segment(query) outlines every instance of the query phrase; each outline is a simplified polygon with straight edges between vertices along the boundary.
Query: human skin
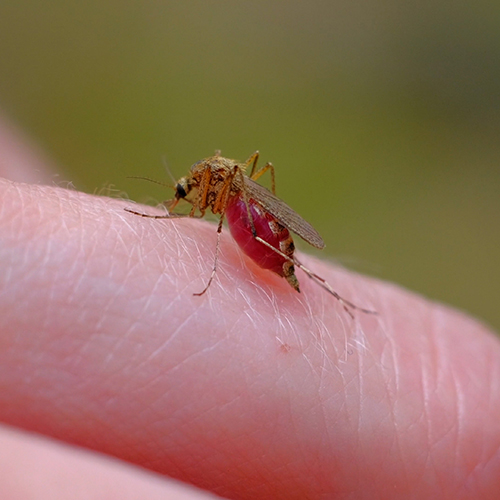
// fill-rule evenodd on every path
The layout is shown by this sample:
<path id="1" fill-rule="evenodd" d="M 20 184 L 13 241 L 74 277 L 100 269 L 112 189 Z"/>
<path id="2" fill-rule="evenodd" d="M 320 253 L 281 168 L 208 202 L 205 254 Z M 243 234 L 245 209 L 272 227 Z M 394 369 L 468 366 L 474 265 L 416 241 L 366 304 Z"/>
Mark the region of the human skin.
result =
<path id="1" fill-rule="evenodd" d="M 202 290 L 212 270 L 216 235 L 214 225 L 198 220 L 151 220 L 124 212 L 131 202 L 87 195 L 53 186 L 26 184 L 0 179 L 0 421 L 5 423 L 0 440 L 17 449 L 8 465 L 29 476 L 33 471 L 33 454 L 45 468 L 44 453 L 34 453 L 27 443 L 32 439 L 34 448 L 48 446 L 55 465 L 80 449 L 53 450 L 53 444 L 10 431 L 8 426 L 28 430 L 114 457 L 232 499 L 437 498 L 497 498 L 500 485 L 500 343 L 491 330 L 465 314 L 427 300 L 393 285 L 357 275 L 301 254 L 299 260 L 327 280 L 337 292 L 361 306 L 378 310 L 377 317 L 355 311 L 353 320 L 333 298 L 298 270 L 302 293 L 298 294 L 280 277 L 257 267 L 241 253 L 227 231 L 223 233 L 218 273 L 208 292 L 200 298 L 192 294 Z M 75 459 L 68 487 L 79 491 L 97 476 Z M 126 491 L 145 495 L 148 479 L 137 467 L 121 470 L 122 476 L 139 477 Z M 105 476 L 112 477 L 117 466 L 96 453 L 86 453 L 84 458 Z M 68 498 L 68 489 L 61 488 L 49 498 Z M 186 498 L 201 498 L 202 492 L 191 491 Z M 2 465 L 0 477 L 11 477 Z M 158 487 L 170 487 L 167 480 Z"/>

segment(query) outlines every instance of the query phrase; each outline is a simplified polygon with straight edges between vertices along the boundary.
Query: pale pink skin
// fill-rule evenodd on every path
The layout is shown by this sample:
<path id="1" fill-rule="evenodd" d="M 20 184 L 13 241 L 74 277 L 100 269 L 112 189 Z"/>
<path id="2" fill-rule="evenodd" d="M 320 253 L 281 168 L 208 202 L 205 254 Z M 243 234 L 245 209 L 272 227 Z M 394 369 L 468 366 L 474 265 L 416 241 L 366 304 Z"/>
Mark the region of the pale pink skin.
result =
<path id="1" fill-rule="evenodd" d="M 247 255 L 262 268 L 270 270 L 283 277 L 283 265 L 286 261 L 282 256 L 270 249 L 254 238 L 248 215 L 246 204 L 242 197 L 236 196 L 231 199 L 227 207 L 225 214 L 231 234 L 242 250 Z M 286 229 L 279 235 L 272 231 L 268 223 L 276 220 L 275 218 L 257 205 L 251 198 L 248 202 L 255 229 L 258 236 L 276 248 L 280 248 L 280 241 L 287 239 L 290 233 Z"/>
<path id="2" fill-rule="evenodd" d="M 138 465 L 234 499 L 439 498 L 497 498 L 500 487 L 500 342 L 486 326 L 462 313 L 427 300 L 391 284 L 365 278 L 303 255 L 299 258 L 351 301 L 378 310 L 378 317 L 356 313 L 353 322 L 338 303 L 299 271 L 303 293 L 298 294 L 284 279 L 258 267 L 242 253 L 228 232 L 223 232 L 219 271 L 210 289 L 202 298 L 191 295 L 204 287 L 212 269 L 216 237 L 214 225 L 198 220 L 159 221 L 137 217 L 124 211 L 131 203 L 48 186 L 20 184 L 0 179 L 0 419 L 6 424 L 0 432 L 0 484 L 11 498 L 69 499 L 95 488 L 95 498 L 204 498 L 204 492 L 190 490 L 177 497 L 178 484 L 141 472 Z M 63 447 L 13 430 L 15 426 L 98 452 Z M 118 457 L 136 467 L 119 464 L 102 456 Z M 10 154 L 0 149 L 0 169 Z"/>

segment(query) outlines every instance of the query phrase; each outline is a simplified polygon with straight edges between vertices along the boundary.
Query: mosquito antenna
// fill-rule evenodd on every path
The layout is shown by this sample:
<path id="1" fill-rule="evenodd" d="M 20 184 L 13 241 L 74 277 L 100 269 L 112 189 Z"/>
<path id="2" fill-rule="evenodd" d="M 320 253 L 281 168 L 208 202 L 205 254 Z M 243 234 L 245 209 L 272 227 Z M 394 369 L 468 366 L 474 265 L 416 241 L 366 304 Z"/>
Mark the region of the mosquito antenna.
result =
<path id="1" fill-rule="evenodd" d="M 166 187 L 168 187 L 172 188 L 172 186 L 163 182 L 147 177 L 141 176 L 127 176 L 127 178 L 132 179 L 144 180 L 150 182 Z"/>
<path id="2" fill-rule="evenodd" d="M 168 165 L 168 163 L 165 155 L 162 158 L 162 162 L 164 166 L 164 167 L 173 183 L 174 187 L 177 183 L 177 182 L 172 173 Z"/>

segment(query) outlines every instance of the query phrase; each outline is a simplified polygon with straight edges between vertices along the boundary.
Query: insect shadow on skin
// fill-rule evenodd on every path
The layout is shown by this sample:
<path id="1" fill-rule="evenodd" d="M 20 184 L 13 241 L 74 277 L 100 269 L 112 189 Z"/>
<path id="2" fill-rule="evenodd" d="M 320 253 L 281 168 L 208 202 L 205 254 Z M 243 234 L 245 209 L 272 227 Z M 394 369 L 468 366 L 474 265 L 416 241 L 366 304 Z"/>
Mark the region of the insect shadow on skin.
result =
<path id="1" fill-rule="evenodd" d="M 257 170 L 258 150 L 243 163 L 223 157 L 219 150 L 213 155 L 194 164 L 187 175 L 175 182 L 175 194 L 173 199 L 162 202 L 167 211 L 166 215 L 151 215 L 124 208 L 127 212 L 143 217 L 158 219 L 168 219 L 188 217 L 195 218 L 203 218 L 208 207 L 215 214 L 220 214 L 217 232 L 217 241 L 213 269 L 205 288 L 194 295 L 201 296 L 208 290 L 216 274 L 218 261 L 221 232 L 226 217 L 231 234 L 243 251 L 262 268 L 268 269 L 285 278 L 296 291 L 300 292 L 299 282 L 295 274 L 295 267 L 300 268 L 315 282 L 338 300 L 349 315 L 354 318 L 349 308 L 369 314 L 377 314 L 376 311 L 362 308 L 343 298 L 322 278 L 301 264 L 294 255 L 295 248 L 289 229 L 311 245 L 322 250 L 325 244 L 318 232 L 306 221 L 275 195 L 275 173 L 273 164 L 269 163 Z M 182 199 L 193 206 L 188 214 L 180 214 L 171 212 Z M 270 171 L 272 192 L 256 182 L 266 171 Z M 161 183 L 145 177 L 133 177 L 140 179 Z M 245 174 L 250 166 L 250 175 Z"/>

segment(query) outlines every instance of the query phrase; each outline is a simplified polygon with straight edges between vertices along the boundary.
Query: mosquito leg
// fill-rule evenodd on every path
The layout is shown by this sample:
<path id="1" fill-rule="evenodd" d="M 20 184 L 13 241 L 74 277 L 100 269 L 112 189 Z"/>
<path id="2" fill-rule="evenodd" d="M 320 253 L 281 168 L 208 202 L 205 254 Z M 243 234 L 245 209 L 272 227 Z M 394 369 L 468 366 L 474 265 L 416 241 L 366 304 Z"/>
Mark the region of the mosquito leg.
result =
<path id="1" fill-rule="evenodd" d="M 211 173 L 209 168 L 205 168 L 203 172 L 202 177 L 199 184 L 196 202 L 193 204 L 193 208 L 191 212 L 194 213 L 197 208 L 204 212 L 208 205 L 207 201 L 209 192 L 211 187 L 210 184 L 211 177 Z"/>
<path id="2" fill-rule="evenodd" d="M 135 211 L 131 209 L 125 208 L 124 210 L 130 213 L 144 217 L 157 219 L 170 218 L 175 217 L 175 214 L 172 214 L 171 211 L 178 203 L 178 199 L 173 199 L 171 200 L 167 200 L 161 203 L 166 211 L 166 215 L 150 215 Z"/>
<path id="3" fill-rule="evenodd" d="M 225 214 L 231 190 L 235 176 L 240 169 L 236 164 L 230 173 L 228 173 L 221 186 L 213 203 L 212 208 L 213 213 Z"/>
<path id="4" fill-rule="evenodd" d="M 135 211 L 128 208 L 123 208 L 126 212 L 146 218 L 159 219 L 185 218 L 201 218 L 205 215 L 201 214 L 197 214 L 193 215 L 187 214 L 181 214 L 171 213 L 163 215 L 157 215 L 147 214 Z"/>
<path id="5" fill-rule="evenodd" d="M 295 265 L 301 269 L 314 281 L 321 286 L 336 298 L 343 304 L 345 309 L 346 305 L 353 309 L 358 310 L 367 314 L 378 314 L 376 311 L 367 309 L 361 307 L 356 305 L 348 300 L 344 298 L 334 291 L 326 280 L 304 266 L 300 262 L 295 259 Z"/>
<path id="6" fill-rule="evenodd" d="M 377 312 L 357 306 L 353 303 L 346 299 L 345 299 L 332 289 L 328 282 L 301 264 L 297 259 L 293 259 L 286 255 L 258 236 L 255 236 L 255 239 L 266 246 L 285 259 L 291 262 L 303 271 L 320 286 L 337 299 L 341 303 L 348 314 L 353 318 L 352 313 L 347 308 L 347 306 L 353 309 L 361 311 L 367 314 L 377 314 Z"/>
<path id="7" fill-rule="evenodd" d="M 144 213 L 138 212 L 128 208 L 124 208 L 125 211 L 130 213 L 136 215 L 147 218 L 158 219 L 164 219 L 171 218 L 173 214 L 157 215 L 146 214 Z"/>
<path id="8" fill-rule="evenodd" d="M 256 168 L 257 163 L 259 158 L 259 151 L 256 151 L 246 160 L 244 170 L 246 171 L 250 164 L 252 166 L 250 174 L 250 177 L 252 177 Z"/>
<path id="9" fill-rule="evenodd" d="M 215 253 L 214 264 L 210 277 L 204 289 L 199 293 L 193 293 L 194 296 L 201 296 L 207 291 L 211 284 L 216 274 L 218 261 L 219 252 L 221 235 L 223 224 L 223 216 L 221 216 L 218 226 L 217 231 L 217 240 Z"/>
<path id="10" fill-rule="evenodd" d="M 259 156 L 259 152 L 257 151 L 252 155 L 251 155 L 245 163 L 245 171 L 251 163 L 252 167 L 249 177 L 254 181 L 261 177 L 263 174 L 269 170 L 271 171 L 272 193 L 275 194 L 275 173 L 274 166 L 269 162 L 263 167 L 256 171 L 257 163 Z"/>
<path id="11" fill-rule="evenodd" d="M 231 191 L 231 186 L 238 169 L 235 165 L 233 172 L 228 175 L 221 190 L 214 203 L 212 210 L 216 213 L 221 213 L 221 215 L 217 230 L 217 238 L 214 262 L 214 264 L 211 275 L 207 284 L 202 292 L 193 294 L 196 296 L 201 296 L 208 290 L 216 274 L 219 256 L 221 235 L 223 224 L 224 216 Z"/>
<path id="12" fill-rule="evenodd" d="M 274 167 L 272 163 L 268 162 L 265 166 L 261 168 L 256 172 L 254 174 L 253 169 L 250 178 L 255 181 L 259 178 L 265 173 L 269 170 L 270 170 L 271 177 L 271 181 L 272 193 L 276 195 L 275 188 L 275 171 Z"/>

